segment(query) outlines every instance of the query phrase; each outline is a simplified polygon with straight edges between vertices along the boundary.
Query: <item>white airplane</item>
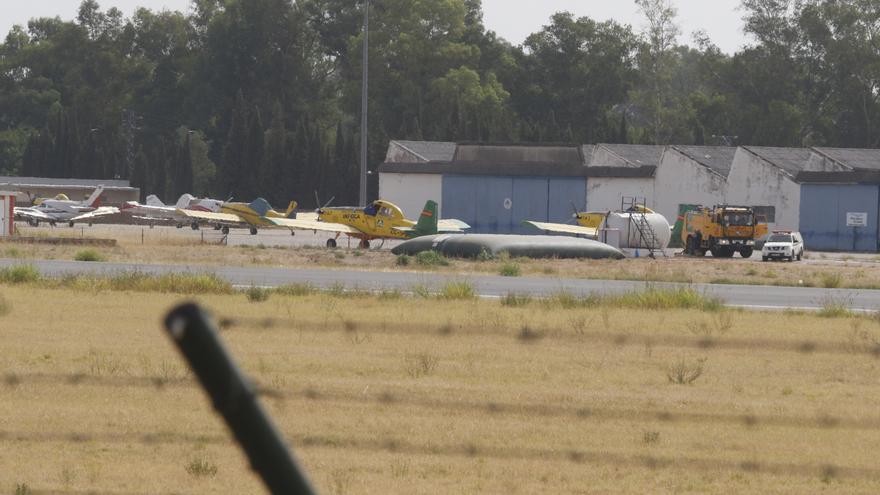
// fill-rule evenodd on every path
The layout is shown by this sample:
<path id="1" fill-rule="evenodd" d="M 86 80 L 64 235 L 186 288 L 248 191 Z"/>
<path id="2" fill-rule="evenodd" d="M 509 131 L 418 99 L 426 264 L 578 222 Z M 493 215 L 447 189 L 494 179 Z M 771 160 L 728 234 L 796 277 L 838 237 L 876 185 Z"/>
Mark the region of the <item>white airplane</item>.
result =
<path id="1" fill-rule="evenodd" d="M 145 220 L 149 222 L 176 222 L 178 228 L 190 222 L 193 229 L 198 229 L 199 224 L 182 214 L 177 210 L 190 210 L 208 212 L 218 212 L 225 201 L 206 198 L 197 198 L 189 194 L 184 194 L 178 200 L 174 206 L 166 205 L 155 195 L 148 195 L 145 205 L 135 201 L 127 201 L 120 208 L 120 212 L 140 220 Z"/>
<path id="2" fill-rule="evenodd" d="M 100 201 L 105 187 L 100 184 L 91 195 L 85 201 L 74 201 L 63 199 L 42 199 L 33 207 L 14 207 L 14 215 L 16 219 L 23 219 L 33 226 L 37 226 L 42 221 L 54 226 L 57 222 L 68 222 L 71 227 L 78 218 L 85 214 L 89 214 L 93 216 L 99 216 L 118 213 L 118 209 L 114 207 L 100 207 Z"/>

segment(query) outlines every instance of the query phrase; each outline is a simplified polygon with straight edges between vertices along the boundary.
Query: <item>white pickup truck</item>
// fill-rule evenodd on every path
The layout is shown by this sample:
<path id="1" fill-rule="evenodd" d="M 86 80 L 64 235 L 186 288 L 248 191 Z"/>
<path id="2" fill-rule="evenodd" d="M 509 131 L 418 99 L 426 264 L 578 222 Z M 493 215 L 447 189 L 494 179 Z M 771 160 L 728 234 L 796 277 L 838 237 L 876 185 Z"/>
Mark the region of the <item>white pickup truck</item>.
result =
<path id="1" fill-rule="evenodd" d="M 804 253 L 804 244 L 802 236 L 799 232 L 783 231 L 773 231 L 764 244 L 762 250 L 762 260 L 767 261 L 773 259 L 801 260 Z"/>

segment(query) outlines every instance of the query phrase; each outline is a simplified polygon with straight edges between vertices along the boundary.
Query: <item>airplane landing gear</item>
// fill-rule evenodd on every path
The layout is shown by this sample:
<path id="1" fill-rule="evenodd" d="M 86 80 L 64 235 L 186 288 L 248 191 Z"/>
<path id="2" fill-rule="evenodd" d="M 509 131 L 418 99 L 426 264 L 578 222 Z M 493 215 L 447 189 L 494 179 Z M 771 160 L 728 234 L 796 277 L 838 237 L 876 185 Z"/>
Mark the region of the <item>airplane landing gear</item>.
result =
<path id="1" fill-rule="evenodd" d="M 331 248 L 335 248 L 337 247 L 337 243 L 335 239 L 331 238 L 326 241 L 326 247 Z"/>
<path id="2" fill-rule="evenodd" d="M 250 234 L 252 235 L 256 235 L 258 232 L 257 228 L 252 226 L 251 228 L 250 226 Z"/>
<path id="3" fill-rule="evenodd" d="M 199 224 L 196 222 L 192 222 L 191 227 L 192 230 L 199 230 Z"/>
<path id="4" fill-rule="evenodd" d="M 358 247 L 361 249 L 368 249 L 370 248 L 370 244 L 369 240 L 363 239 L 359 242 L 359 243 Z"/>
<path id="5" fill-rule="evenodd" d="M 222 234 L 227 235 L 229 234 L 229 227 L 227 226 L 222 226 L 221 229 Z"/>
<path id="6" fill-rule="evenodd" d="M 73 221 L 69 221 L 68 224 L 70 228 L 73 228 L 75 224 Z"/>

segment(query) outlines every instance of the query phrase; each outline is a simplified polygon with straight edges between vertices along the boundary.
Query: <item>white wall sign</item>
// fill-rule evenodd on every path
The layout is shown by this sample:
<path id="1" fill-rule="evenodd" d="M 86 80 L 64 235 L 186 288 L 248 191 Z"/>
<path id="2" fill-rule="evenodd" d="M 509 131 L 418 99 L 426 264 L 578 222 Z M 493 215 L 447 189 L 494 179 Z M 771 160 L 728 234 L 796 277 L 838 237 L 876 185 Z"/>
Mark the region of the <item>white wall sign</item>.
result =
<path id="1" fill-rule="evenodd" d="M 505 198 L 503 202 L 503 206 L 506 210 L 510 210 L 512 207 L 512 200 L 509 198 Z"/>
<path id="2" fill-rule="evenodd" d="M 868 212 L 847 212 L 846 215 L 847 227 L 867 227 L 868 223 Z"/>

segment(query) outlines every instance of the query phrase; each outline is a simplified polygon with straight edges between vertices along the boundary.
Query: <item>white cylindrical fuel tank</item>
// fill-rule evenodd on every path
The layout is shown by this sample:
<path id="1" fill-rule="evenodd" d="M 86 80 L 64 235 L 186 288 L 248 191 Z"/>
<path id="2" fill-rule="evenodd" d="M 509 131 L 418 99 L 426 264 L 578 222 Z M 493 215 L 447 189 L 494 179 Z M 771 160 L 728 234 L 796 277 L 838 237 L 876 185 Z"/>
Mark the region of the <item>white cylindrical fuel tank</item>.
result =
<path id="1" fill-rule="evenodd" d="M 615 229 L 620 230 L 620 248 L 646 248 L 661 249 L 667 247 L 671 238 L 671 228 L 665 217 L 646 208 L 644 212 L 609 212 L 604 220 L 602 228 Z M 649 225 L 658 244 L 649 247 L 649 242 L 643 236 L 638 226 L 642 226 L 641 230 L 646 231 L 644 224 Z M 650 236 L 645 232 L 646 236 Z"/>

